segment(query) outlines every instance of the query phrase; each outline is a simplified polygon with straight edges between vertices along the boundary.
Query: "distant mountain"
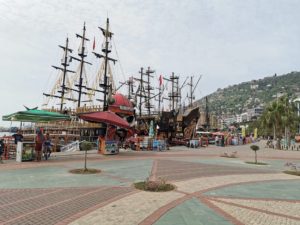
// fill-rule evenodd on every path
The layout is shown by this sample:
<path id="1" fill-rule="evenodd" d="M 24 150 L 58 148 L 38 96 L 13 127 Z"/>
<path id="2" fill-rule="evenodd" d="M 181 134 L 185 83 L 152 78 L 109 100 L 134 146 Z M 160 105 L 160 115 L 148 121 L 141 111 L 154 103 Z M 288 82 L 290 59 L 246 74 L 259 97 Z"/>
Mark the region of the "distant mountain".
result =
<path id="1" fill-rule="evenodd" d="M 218 114 L 222 113 L 227 114 L 239 114 L 249 109 L 256 107 L 263 107 L 270 102 L 280 96 L 286 93 L 291 97 L 299 96 L 300 90 L 300 72 L 292 72 L 287 74 L 278 76 L 276 74 L 272 76 L 257 80 L 250 81 L 241 83 L 236 85 L 232 85 L 228 87 L 223 89 L 219 89 L 215 92 L 209 95 L 208 94 L 209 108 L 209 112 L 214 112 Z M 204 111 L 205 105 L 205 97 L 195 102 L 195 104 L 199 105 Z"/>

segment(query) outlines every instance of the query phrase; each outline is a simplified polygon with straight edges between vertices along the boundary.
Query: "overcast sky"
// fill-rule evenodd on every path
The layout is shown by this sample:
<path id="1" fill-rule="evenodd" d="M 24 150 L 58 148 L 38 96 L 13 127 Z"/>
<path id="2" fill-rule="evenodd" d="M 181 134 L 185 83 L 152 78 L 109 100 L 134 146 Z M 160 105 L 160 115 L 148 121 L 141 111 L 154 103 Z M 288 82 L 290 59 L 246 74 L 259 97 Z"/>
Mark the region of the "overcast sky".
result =
<path id="1" fill-rule="evenodd" d="M 120 63 L 116 67 L 115 72 L 116 80 L 121 81 L 132 75 L 136 75 L 140 67 L 151 66 L 155 71 L 155 84 L 159 75 L 169 76 L 173 72 L 181 77 L 183 83 L 184 77 L 192 75 L 196 76 L 203 75 L 196 91 L 196 98 L 202 97 L 228 85 L 265 77 L 275 74 L 283 74 L 293 71 L 299 71 L 300 63 L 300 1 L 296 0 L 162 0 L 123 0 L 93 0 L 88 1 L 70 0 L 66 1 L 56 0 L 0 0 L 0 28 L 1 58 L 0 62 L 1 74 L 0 90 L 1 102 L 0 116 L 24 109 L 23 104 L 30 107 L 41 106 L 43 99 L 42 92 L 48 92 L 57 73 L 50 65 L 59 65 L 62 51 L 56 46 L 64 43 L 67 35 L 70 39 L 70 44 L 75 50 L 79 47 L 74 33 L 81 33 L 84 20 L 87 26 L 87 36 L 92 40 L 95 35 L 97 41 L 103 41 L 97 26 L 104 26 L 107 15 L 110 19 L 112 29 L 115 34 L 114 39 Z M 0 122 L 0 125 L 10 126 L 10 123 Z M 87 69 L 88 73 L 93 73 L 96 69 Z M 96 64 L 97 60 L 91 58 L 92 63 Z"/>

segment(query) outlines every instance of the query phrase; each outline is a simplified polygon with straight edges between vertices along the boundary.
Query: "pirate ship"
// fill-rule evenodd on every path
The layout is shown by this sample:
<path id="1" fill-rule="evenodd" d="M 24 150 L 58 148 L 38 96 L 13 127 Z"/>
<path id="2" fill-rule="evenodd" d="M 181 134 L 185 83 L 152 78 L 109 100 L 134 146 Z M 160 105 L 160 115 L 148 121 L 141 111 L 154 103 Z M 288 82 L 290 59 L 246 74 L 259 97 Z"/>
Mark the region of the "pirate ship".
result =
<path id="1" fill-rule="evenodd" d="M 76 33 L 76 37 L 80 40 L 77 56 L 75 56 L 75 51 L 70 47 L 69 38 L 66 38 L 65 45 L 59 45 L 63 52 L 60 66 L 51 66 L 59 72 L 58 78 L 50 91 L 42 94 L 45 96 L 43 109 L 71 115 L 72 121 L 67 121 L 53 122 L 45 124 L 40 123 L 36 126 L 47 128 L 47 132 L 51 133 L 55 140 L 56 146 L 63 145 L 76 139 L 82 139 L 94 141 L 101 135 L 106 127 L 104 123 L 95 123 L 87 122 L 77 118 L 79 114 L 86 113 L 104 111 L 110 110 L 128 122 L 135 132 L 139 135 L 149 135 L 153 137 L 154 130 L 158 136 L 172 140 L 180 137 L 191 138 L 195 129 L 199 116 L 199 107 L 193 107 L 194 93 L 197 86 L 201 78 L 201 75 L 195 85 L 193 83 L 193 76 L 188 83 L 187 78 L 180 86 L 179 77 L 172 73 L 169 78 L 160 75 L 158 93 L 154 93 L 153 80 L 155 71 L 149 67 L 147 69 L 141 68 L 138 77 L 131 77 L 117 88 L 113 76 L 112 63 L 114 64 L 118 61 L 111 57 L 112 49 L 112 42 L 113 34 L 110 29 L 109 19 L 107 19 L 104 28 L 98 27 L 104 39 L 100 49 L 101 53 L 96 52 L 96 46 L 95 37 L 92 47 L 92 53 L 96 59 L 101 61 L 95 76 L 90 79 L 87 73 L 88 69 L 92 64 L 87 59 L 89 52 L 88 44 L 90 41 L 86 34 L 86 24 L 84 23 L 81 35 Z M 189 103 L 186 108 L 182 96 L 182 88 L 187 85 L 191 88 L 187 96 Z M 120 88 L 124 86 L 128 86 L 127 95 L 119 93 Z M 166 99 L 169 103 L 168 110 L 165 110 L 163 104 Z M 70 69 L 70 65 L 78 65 L 76 70 Z M 167 91 L 167 95 L 163 94 Z"/>
<path id="2" fill-rule="evenodd" d="M 78 115 L 83 113 L 103 111 L 112 111 L 132 124 L 134 121 L 134 110 L 133 105 L 124 95 L 117 93 L 117 89 L 114 81 L 111 63 L 115 64 L 117 60 L 111 57 L 112 49 L 112 42 L 113 34 L 110 29 L 109 19 L 107 18 L 104 28 L 98 27 L 104 39 L 103 43 L 100 46 L 100 53 L 96 51 L 96 46 L 95 37 L 92 47 L 92 54 L 89 53 L 88 47 L 90 40 L 87 36 L 87 28 L 85 22 L 83 26 L 82 33 L 76 35 L 80 42 L 77 55 L 75 55 L 75 51 L 70 47 L 69 38 L 66 38 L 65 45 L 58 45 L 63 51 L 60 66 L 51 66 L 59 72 L 57 79 L 50 91 L 43 93 L 44 97 L 44 102 L 42 106 L 44 110 L 71 115 L 71 121 L 64 121 L 44 123 L 37 123 L 35 127 L 43 127 L 45 131 L 51 134 L 54 142 L 54 151 L 58 151 L 60 147 L 75 140 L 83 139 L 91 141 L 95 141 L 107 126 L 103 123 L 95 123 L 89 122 L 79 119 Z M 88 74 L 89 68 L 93 64 L 86 59 L 93 54 L 94 58 L 99 61 L 96 75 Z M 34 132 L 33 128 L 24 129 L 24 133 L 33 136 Z M 74 66 L 78 66 L 76 70 L 69 69 Z"/>
<path id="3" fill-rule="evenodd" d="M 137 82 L 137 89 L 134 98 L 137 103 L 137 110 L 138 112 L 136 117 L 137 123 L 137 132 L 141 135 L 148 135 L 152 136 L 150 123 L 151 125 L 153 122 L 156 132 L 156 137 L 165 139 L 168 138 L 170 142 L 177 144 L 184 143 L 183 139 L 189 139 L 193 136 L 198 120 L 200 116 L 199 111 L 199 107 L 193 105 L 194 96 L 195 90 L 202 76 L 199 77 L 195 86 L 193 82 L 193 76 L 186 78 L 184 82 L 180 85 L 179 77 L 173 73 L 168 77 L 159 76 L 159 84 L 158 93 L 155 94 L 151 79 L 153 76 L 154 70 L 149 67 L 147 69 L 141 68 L 139 72 L 140 76 L 132 79 Z M 189 86 L 189 92 L 186 98 L 190 99 L 187 107 L 184 106 L 185 99 L 182 98 L 183 93 L 182 89 L 186 86 Z M 168 101 L 168 110 L 165 110 L 164 105 L 164 101 Z M 190 82 L 186 81 L 190 78 Z"/>

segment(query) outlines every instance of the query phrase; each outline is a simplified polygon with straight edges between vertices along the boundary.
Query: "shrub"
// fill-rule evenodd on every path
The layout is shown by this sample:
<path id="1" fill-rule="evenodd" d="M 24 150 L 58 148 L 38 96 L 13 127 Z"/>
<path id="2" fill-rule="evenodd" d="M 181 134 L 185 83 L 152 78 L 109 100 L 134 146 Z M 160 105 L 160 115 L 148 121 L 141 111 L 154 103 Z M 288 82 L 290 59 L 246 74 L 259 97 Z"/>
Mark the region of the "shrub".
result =
<path id="1" fill-rule="evenodd" d="M 255 145 L 251 145 L 250 148 L 254 151 L 255 151 L 259 150 L 259 146 Z"/>
<path id="2" fill-rule="evenodd" d="M 155 192 L 161 192 L 170 191 L 174 189 L 175 187 L 174 185 L 167 183 L 165 179 L 158 178 L 160 179 L 156 180 L 149 180 L 149 178 L 147 178 L 146 181 L 140 182 L 138 182 L 134 184 L 135 188 L 139 189 L 140 190 L 150 191 Z"/>
<path id="3" fill-rule="evenodd" d="M 83 151 L 91 150 L 93 148 L 93 144 L 92 143 L 87 141 L 84 141 L 80 143 L 80 150 L 85 150 Z"/>

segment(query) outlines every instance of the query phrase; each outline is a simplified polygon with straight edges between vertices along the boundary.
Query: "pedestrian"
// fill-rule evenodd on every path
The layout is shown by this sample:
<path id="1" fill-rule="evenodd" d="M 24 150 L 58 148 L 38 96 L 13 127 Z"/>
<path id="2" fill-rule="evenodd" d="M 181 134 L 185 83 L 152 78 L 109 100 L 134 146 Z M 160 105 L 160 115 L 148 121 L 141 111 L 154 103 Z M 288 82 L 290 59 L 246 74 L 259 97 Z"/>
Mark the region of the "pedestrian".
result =
<path id="1" fill-rule="evenodd" d="M 98 138 L 98 144 L 99 142 L 98 149 L 98 153 L 100 154 L 104 154 L 105 152 L 106 142 L 105 137 L 102 133 Z"/>
<path id="2" fill-rule="evenodd" d="M 35 161 L 41 161 L 42 150 L 45 139 L 45 138 L 42 131 L 39 129 L 38 128 L 36 132 L 35 143 Z"/>
<path id="3" fill-rule="evenodd" d="M 51 139 L 49 133 L 47 133 L 45 137 L 44 146 L 43 145 L 44 149 L 44 156 L 46 160 L 50 157 L 51 153 L 51 145 L 52 147 Z"/>
<path id="4" fill-rule="evenodd" d="M 223 134 L 221 137 L 221 146 L 224 147 L 225 147 L 225 139 Z"/>
<path id="5" fill-rule="evenodd" d="M 14 139 L 15 144 L 19 143 L 17 142 L 22 142 L 23 140 L 23 136 L 21 130 L 20 129 L 16 132 L 18 133 L 13 134 L 12 136 Z"/>
<path id="6" fill-rule="evenodd" d="M 215 137 L 215 145 L 218 146 L 219 144 L 219 138 L 217 134 Z"/>
<path id="7" fill-rule="evenodd" d="M 2 164 L 3 163 L 2 159 L 2 155 L 4 151 L 4 141 L 2 138 L 0 141 L 0 163 Z"/>

